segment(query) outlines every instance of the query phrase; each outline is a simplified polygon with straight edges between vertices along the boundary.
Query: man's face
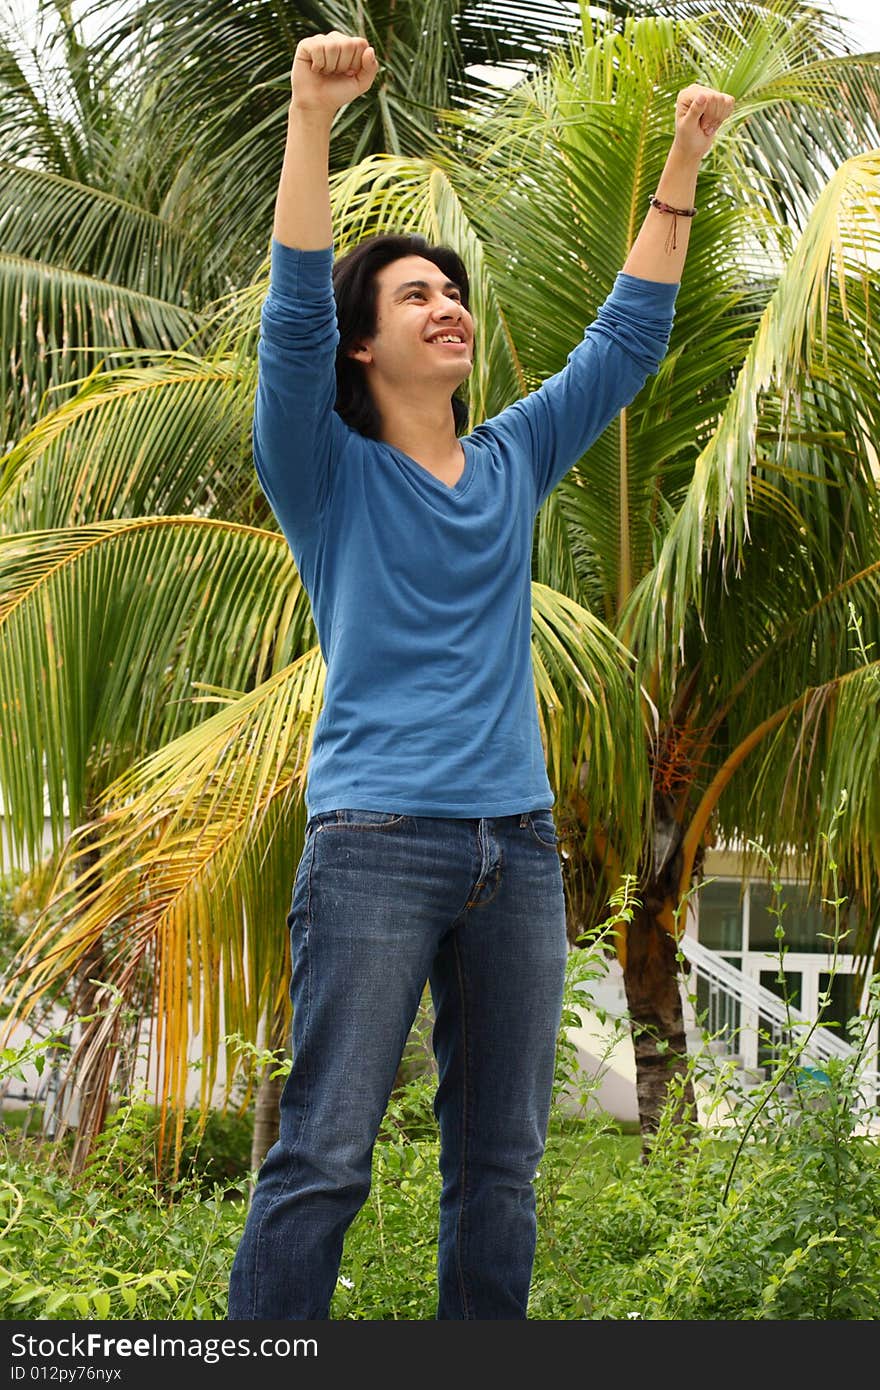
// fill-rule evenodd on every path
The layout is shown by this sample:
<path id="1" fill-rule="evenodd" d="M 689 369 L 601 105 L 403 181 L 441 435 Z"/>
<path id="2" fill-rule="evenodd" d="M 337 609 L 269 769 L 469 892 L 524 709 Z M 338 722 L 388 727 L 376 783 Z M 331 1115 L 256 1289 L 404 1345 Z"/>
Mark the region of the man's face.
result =
<path id="1" fill-rule="evenodd" d="M 397 260 L 378 271 L 375 278 L 377 311 L 375 334 L 351 353 L 354 358 L 364 363 L 369 381 L 400 388 L 437 381 L 451 395 L 457 386 L 469 376 L 473 363 L 474 327 L 472 317 L 463 304 L 460 290 L 434 263 L 414 254 Z"/>

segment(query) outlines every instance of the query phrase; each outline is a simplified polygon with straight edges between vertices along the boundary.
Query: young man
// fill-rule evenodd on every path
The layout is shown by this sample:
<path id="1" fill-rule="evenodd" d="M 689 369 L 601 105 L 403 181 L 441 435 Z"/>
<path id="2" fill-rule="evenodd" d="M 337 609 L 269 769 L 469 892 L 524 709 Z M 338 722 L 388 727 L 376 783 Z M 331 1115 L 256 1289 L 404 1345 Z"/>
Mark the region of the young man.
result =
<path id="1" fill-rule="evenodd" d="M 327 153 L 334 113 L 372 85 L 378 62 L 365 40 L 334 32 L 300 42 L 294 60 L 287 142 L 274 220 L 271 287 L 263 310 L 254 434 L 256 468 L 309 593 L 327 667 L 326 690 L 309 766 L 307 830 L 289 917 L 292 950 L 293 1066 L 282 1097 L 280 1137 L 261 1169 L 230 1281 L 230 1319 L 326 1319 L 347 1229 L 368 1194 L 373 1145 L 426 978 L 434 1001 L 442 1183 L 438 1261 L 439 1319 L 525 1319 L 536 1235 L 533 1181 L 545 1142 L 567 946 L 561 874 L 535 702 L 530 654 L 530 559 L 534 518 L 543 499 L 657 367 L 666 349 L 688 239 L 698 166 L 734 101 L 696 85 L 679 94 L 673 144 L 651 208 L 614 289 L 561 373 L 461 440 L 454 392 L 471 371 L 474 337 L 465 270 L 454 253 L 408 237 L 373 238 L 333 265 Z"/>

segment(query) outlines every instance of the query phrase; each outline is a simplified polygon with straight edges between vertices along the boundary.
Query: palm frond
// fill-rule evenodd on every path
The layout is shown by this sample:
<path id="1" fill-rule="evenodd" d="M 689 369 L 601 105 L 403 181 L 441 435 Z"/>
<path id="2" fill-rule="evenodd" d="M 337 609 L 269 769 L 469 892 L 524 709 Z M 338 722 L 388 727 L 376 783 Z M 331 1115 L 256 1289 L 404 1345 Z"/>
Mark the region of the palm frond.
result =
<path id="1" fill-rule="evenodd" d="M 535 582 L 532 586 L 533 662 L 541 728 L 551 781 L 560 800 L 567 801 L 576 789 L 589 805 L 596 824 L 609 828 L 619 854 L 626 863 L 637 864 L 644 841 L 650 786 L 643 726 L 632 658 L 612 632 L 599 620 L 567 596 Z"/>
<path id="2" fill-rule="evenodd" d="M 838 842 L 833 850 L 856 899 L 870 910 L 880 874 L 880 661 L 874 660 L 823 685 L 808 689 L 779 725 L 757 768 L 750 773 L 750 822 L 757 827 L 762 842 L 772 850 L 792 849 L 817 880 L 828 882 L 829 834 L 834 823 Z M 816 827 L 815 838 L 808 839 L 798 827 Z"/>
<path id="3" fill-rule="evenodd" d="M 767 306 L 728 403 L 711 438 L 700 453 L 686 497 L 667 532 L 655 568 L 636 599 L 634 618 L 637 630 L 647 643 L 649 631 L 659 658 L 657 612 L 663 612 L 675 644 L 682 636 L 690 603 L 701 604 L 705 559 L 714 536 L 718 538 L 723 565 L 739 564 L 747 531 L 749 504 L 763 396 L 771 391 L 781 398 L 788 417 L 795 424 L 804 386 L 812 371 L 820 373 L 828 342 L 834 338 L 839 363 L 848 358 L 856 374 L 864 369 L 864 346 L 858 334 L 847 337 L 849 320 L 858 300 L 866 306 L 870 299 L 870 256 L 880 248 L 880 154 L 874 152 L 848 160 L 831 178 Z M 839 293 L 839 319 L 831 320 L 833 289 Z M 786 463 L 785 430 L 781 432 L 779 462 Z"/>
<path id="4" fill-rule="evenodd" d="M 170 743 L 107 789 L 104 815 L 71 839 L 45 914 L 22 949 L 8 992 L 16 1016 L 24 1018 L 44 994 L 54 992 L 99 939 L 109 968 L 100 1003 L 105 1009 L 92 1049 L 112 1036 L 120 1014 L 146 973 L 152 982 L 151 1010 L 158 1026 L 151 1040 L 153 1059 L 163 1059 L 158 1089 L 162 1103 L 186 1104 L 188 1044 L 200 1034 L 202 1101 L 207 1104 L 214 1088 L 223 1032 L 236 1031 L 255 1037 L 260 1020 L 286 989 L 285 938 L 278 926 L 284 917 L 303 830 L 302 789 L 310 738 L 323 687 L 323 664 L 316 646 L 257 688 Z M 228 1057 L 227 1089 L 233 1085 L 236 1064 Z M 190 962 L 192 995 L 188 989 L 181 961 Z"/>
<path id="5" fill-rule="evenodd" d="M 204 717 L 197 682 L 241 691 L 283 666 L 314 637 L 307 603 L 285 541 L 277 534 L 199 517 L 154 517 L 0 538 L 0 702 L 16 716 L 0 733 L 0 777 L 13 853 L 39 858 L 45 816 L 49 817 L 54 843 L 60 844 L 66 817 L 75 826 L 87 815 L 96 794 L 122 767 Z"/>
<path id="6" fill-rule="evenodd" d="M 0 211 L 0 251 L 73 271 L 191 311 L 198 308 L 206 296 L 201 269 L 203 251 L 184 222 L 176 224 L 142 206 L 100 188 L 73 181 L 46 170 L 30 168 L 17 163 L 0 160 L 0 182 L 4 191 Z"/>
<path id="7" fill-rule="evenodd" d="M 368 35 L 382 63 L 379 79 L 363 99 L 339 113 L 333 130 L 332 165 L 339 172 L 367 157 L 384 152 L 418 156 L 435 145 L 436 109 L 493 98 L 493 89 L 468 70 L 491 54 L 505 62 L 532 59 L 574 21 L 564 8 L 545 3 L 516 5 L 493 32 L 484 18 L 490 7 L 449 0 L 398 0 L 365 6 L 358 0 L 303 0 L 282 9 L 259 0 L 185 3 L 180 0 L 149 0 L 120 16 L 116 6 L 108 6 L 108 24 L 94 51 L 112 79 L 129 69 L 135 58 L 148 83 L 161 73 L 162 119 L 170 118 L 172 128 L 197 130 L 190 171 L 195 200 L 190 215 L 212 231 L 207 253 L 212 268 L 231 267 L 238 278 L 251 276 L 263 250 L 277 182 L 290 87 L 289 74 L 296 45 L 303 37 L 332 29 Z"/>
<path id="8" fill-rule="evenodd" d="M 46 529 L 130 515 L 231 510 L 242 488 L 242 472 L 250 472 L 250 432 L 255 365 L 242 365 L 241 357 L 200 359 L 178 352 L 165 356 L 154 350 L 146 354 L 157 365 L 94 372 L 71 398 L 45 416 L 6 454 L 0 473 L 0 522 L 5 530 Z"/>
<path id="9" fill-rule="evenodd" d="M 0 252 L 0 405 L 3 409 L 0 440 L 8 450 L 22 430 L 34 423 L 45 406 L 73 392 L 78 381 L 102 364 L 112 365 L 124 348 L 171 349 L 193 337 L 198 319 L 178 304 L 55 266 Z"/>
<path id="10" fill-rule="evenodd" d="M 17 16 L 6 13 L 0 20 L 0 90 L 4 99 L 0 103 L 0 157 L 25 159 L 57 169 L 67 169 L 69 161 L 63 130 L 59 128 L 58 114 L 66 84 L 66 75 L 49 59 L 49 45 L 46 27 L 40 22 L 43 16 L 40 8 L 34 17 L 37 21 L 35 34 L 26 33 Z"/>

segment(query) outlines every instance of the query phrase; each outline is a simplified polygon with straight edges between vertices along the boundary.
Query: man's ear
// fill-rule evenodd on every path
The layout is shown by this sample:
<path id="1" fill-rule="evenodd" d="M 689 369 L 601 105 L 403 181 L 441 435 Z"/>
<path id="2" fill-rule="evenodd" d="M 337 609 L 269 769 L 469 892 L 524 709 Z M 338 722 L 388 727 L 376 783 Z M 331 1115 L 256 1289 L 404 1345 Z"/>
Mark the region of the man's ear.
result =
<path id="1" fill-rule="evenodd" d="M 372 353 L 370 348 L 365 344 L 360 344 L 349 349 L 347 353 L 347 357 L 365 364 L 372 362 Z"/>

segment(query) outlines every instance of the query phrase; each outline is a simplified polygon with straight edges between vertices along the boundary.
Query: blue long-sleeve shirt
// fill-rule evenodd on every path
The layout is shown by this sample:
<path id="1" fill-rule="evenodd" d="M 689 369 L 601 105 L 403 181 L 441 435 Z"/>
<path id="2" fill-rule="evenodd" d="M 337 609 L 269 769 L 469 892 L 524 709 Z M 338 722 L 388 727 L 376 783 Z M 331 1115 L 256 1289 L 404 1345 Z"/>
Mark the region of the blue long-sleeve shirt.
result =
<path id="1" fill-rule="evenodd" d="M 622 274 L 562 371 L 462 439 L 465 462 L 460 480 L 450 488 L 398 448 L 360 436 L 335 413 L 335 354 L 338 338 L 331 281 L 332 249 L 300 252 L 273 241 L 270 289 L 263 306 L 253 438 L 257 475 L 293 553 L 311 605 L 327 670 L 324 703 L 316 728 L 309 767 L 306 802 L 309 814 L 347 807 L 440 817 L 500 816 L 548 807 L 553 803 L 540 736 L 531 660 L 531 551 L 535 515 L 549 492 L 657 368 L 667 348 L 677 287 Z"/>

